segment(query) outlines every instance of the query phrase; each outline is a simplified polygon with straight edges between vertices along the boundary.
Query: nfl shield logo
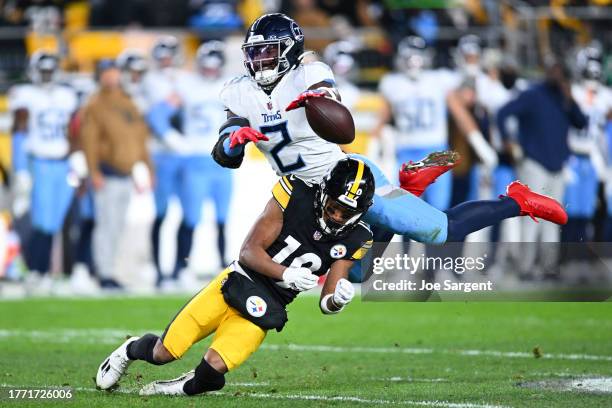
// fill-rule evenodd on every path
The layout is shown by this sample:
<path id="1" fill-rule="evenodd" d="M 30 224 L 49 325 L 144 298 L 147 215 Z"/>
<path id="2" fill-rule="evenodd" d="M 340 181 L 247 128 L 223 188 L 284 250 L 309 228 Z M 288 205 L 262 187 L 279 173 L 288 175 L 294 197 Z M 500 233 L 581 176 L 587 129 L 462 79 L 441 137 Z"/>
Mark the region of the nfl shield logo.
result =
<path id="1" fill-rule="evenodd" d="M 322 238 L 322 233 L 319 231 L 315 231 L 313 235 L 314 240 L 318 241 L 319 240 Z"/>
<path id="2" fill-rule="evenodd" d="M 267 106 L 268 110 L 272 110 L 273 106 L 271 101 L 270 100 L 267 104 Z"/>

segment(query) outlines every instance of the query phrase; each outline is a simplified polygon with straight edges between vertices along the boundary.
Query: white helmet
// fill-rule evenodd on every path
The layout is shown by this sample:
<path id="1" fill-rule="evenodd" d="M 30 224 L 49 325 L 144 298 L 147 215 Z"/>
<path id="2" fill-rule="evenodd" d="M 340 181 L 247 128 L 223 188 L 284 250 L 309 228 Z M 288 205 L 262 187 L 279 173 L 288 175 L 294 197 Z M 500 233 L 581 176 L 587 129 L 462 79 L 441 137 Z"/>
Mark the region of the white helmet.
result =
<path id="1" fill-rule="evenodd" d="M 57 78 L 57 73 L 59 69 L 59 56 L 54 52 L 46 50 L 40 50 L 33 53 L 29 62 L 29 75 L 32 81 L 37 84 L 48 83 L 54 82 Z"/>
<path id="2" fill-rule="evenodd" d="M 430 67 L 432 62 L 432 58 L 427 48 L 426 42 L 423 38 L 416 36 L 409 36 L 400 41 L 398 45 L 396 63 L 399 69 L 407 73 L 411 77 L 417 77 L 423 69 Z"/>
<path id="3" fill-rule="evenodd" d="M 214 73 L 213 75 L 219 75 L 225 64 L 225 47 L 223 42 L 214 40 L 212 41 L 208 41 L 200 45 L 196 52 L 195 61 L 198 70 Z"/>
<path id="4" fill-rule="evenodd" d="M 355 45 L 348 41 L 338 41 L 330 44 L 325 48 L 323 55 L 324 60 L 331 68 L 335 75 L 342 76 L 347 76 L 354 68 L 356 64 L 353 55 L 355 53 L 356 49 Z"/>

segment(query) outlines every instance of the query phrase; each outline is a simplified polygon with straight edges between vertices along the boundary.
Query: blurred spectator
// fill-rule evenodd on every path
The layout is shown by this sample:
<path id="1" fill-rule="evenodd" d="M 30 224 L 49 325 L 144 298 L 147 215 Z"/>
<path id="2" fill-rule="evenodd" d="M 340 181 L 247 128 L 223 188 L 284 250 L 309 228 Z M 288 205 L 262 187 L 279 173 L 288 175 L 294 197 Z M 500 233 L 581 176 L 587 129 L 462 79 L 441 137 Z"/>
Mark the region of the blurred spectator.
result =
<path id="1" fill-rule="evenodd" d="M 209 30 L 213 29 L 220 30 L 234 30 L 242 27 L 243 22 L 238 12 L 238 0 L 190 0 L 189 5 L 190 15 L 188 25 L 192 28 L 198 30 Z"/>
<path id="2" fill-rule="evenodd" d="M 506 143 L 508 152 L 515 152 L 519 150 L 512 146 L 506 120 L 511 117 L 516 117 L 518 121 L 518 140 L 524 156 L 517 169 L 519 178 L 536 191 L 540 191 L 562 202 L 565 186 L 562 171 L 570 153 L 568 145 L 568 133 L 570 125 L 581 130 L 587 125 L 587 119 L 572 97 L 567 70 L 560 62 L 549 62 L 546 68 L 546 78 L 520 94 L 513 100 L 501 108 L 497 116 L 497 125 L 502 138 Z M 525 276 L 533 275 L 536 262 L 537 246 L 528 243 L 539 242 L 558 242 L 560 237 L 559 227 L 551 223 L 537 224 L 525 216 L 521 228 L 521 241 L 528 244 L 524 245 L 519 272 Z M 550 247 L 546 257 L 541 258 L 546 260 L 542 266 L 544 274 L 556 275 L 555 267 L 557 258 Z"/>
<path id="3" fill-rule="evenodd" d="M 306 31 L 311 30 L 313 35 L 307 35 L 305 38 L 305 48 L 309 50 L 313 50 L 317 52 L 322 53 L 324 49 L 333 39 L 330 31 L 332 27 L 330 18 L 322 9 L 318 7 L 316 0 L 293 0 L 290 14 L 295 21 Z M 316 36 L 317 30 L 322 31 L 328 30 L 328 35 Z"/>
<path id="4" fill-rule="evenodd" d="M 113 276 L 115 263 L 128 205 L 134 183 L 140 192 L 150 188 L 148 173 L 151 169 L 146 143 L 149 134 L 147 126 L 137 107 L 121 88 L 120 72 L 112 60 L 103 60 L 98 65 L 97 74 L 100 88 L 90 99 L 84 108 L 81 132 L 81 140 L 86 159 L 92 185 L 94 189 L 95 213 L 96 220 L 93 235 L 94 258 L 100 278 L 101 286 L 105 288 L 121 288 Z"/>
<path id="5" fill-rule="evenodd" d="M 148 27 L 180 27 L 185 25 L 187 21 L 188 11 L 188 0 L 158 0 L 154 1 L 138 0 L 91 0 L 90 25 L 96 27 L 106 27 L 136 25 L 142 25 Z"/>

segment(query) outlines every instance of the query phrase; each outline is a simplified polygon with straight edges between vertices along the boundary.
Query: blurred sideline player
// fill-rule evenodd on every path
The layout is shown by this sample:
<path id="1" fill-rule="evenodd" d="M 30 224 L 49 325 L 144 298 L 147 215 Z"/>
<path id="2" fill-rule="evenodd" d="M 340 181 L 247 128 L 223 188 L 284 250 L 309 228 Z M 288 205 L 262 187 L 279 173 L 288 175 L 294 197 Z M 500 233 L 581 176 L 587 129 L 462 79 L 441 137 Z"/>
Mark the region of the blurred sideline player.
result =
<path id="1" fill-rule="evenodd" d="M 361 259 L 372 245 L 372 234 L 367 224 L 360 221 L 371 204 L 374 193 L 374 178 L 367 165 L 361 160 L 346 158 L 337 162 L 321 184 L 309 184 L 295 177 L 283 177 L 273 188 L 273 196 L 249 233 L 241 249 L 239 260 L 234 262 L 185 305 L 170 323 L 161 338 L 152 334 L 130 338 L 103 361 L 98 370 L 96 382 L 101 389 L 108 389 L 116 384 L 134 360 L 143 360 L 156 365 L 164 364 L 181 358 L 193 345 L 214 332 L 212 343 L 197 368 L 173 380 L 152 382 L 141 389 L 140 395 L 193 395 L 221 389 L 225 383 L 225 373 L 236 368 L 258 349 L 270 329 L 281 331 L 287 320 L 286 308 L 301 292 L 316 287 L 319 277 L 329 272 L 320 296 L 320 308 L 323 314 L 338 314 L 354 297 L 354 287 L 346 279 L 352 264 Z"/>
<path id="2" fill-rule="evenodd" d="M 330 44 L 326 47 L 323 54 L 323 58 L 325 62 L 331 69 L 334 74 L 336 82 L 336 88 L 342 97 L 342 102 L 351 112 L 360 98 L 361 92 L 357 86 L 351 81 L 351 77 L 354 73 L 356 69 L 356 65 L 353 55 L 357 49 L 350 41 L 339 41 Z"/>
<path id="3" fill-rule="evenodd" d="M 216 165 L 210 154 L 218 137 L 218 128 L 225 120 L 224 106 L 220 103 L 217 96 L 221 90 L 224 82 L 221 77 L 225 59 L 223 45 L 220 41 L 210 41 L 201 45 L 197 51 L 195 61 L 195 74 L 184 73 L 177 79 L 174 90 L 175 97 L 154 104 L 149 109 L 148 120 L 153 132 L 162 139 L 171 133 L 180 138 L 182 149 L 169 167 L 161 162 L 156 190 L 158 209 L 158 215 L 165 212 L 166 203 L 160 200 L 174 193 L 178 195 L 183 211 L 183 219 L 179 229 L 176 262 L 172 276 L 172 280 L 177 280 L 182 269 L 186 268 L 192 245 L 194 230 L 200 221 L 204 200 L 208 198 L 214 202 L 218 240 L 217 245 L 221 264 L 225 266 L 225 228 L 232 190 L 232 176 L 229 170 Z M 172 118 L 179 115 L 182 126 L 182 134 L 172 128 Z M 157 219 L 155 229 L 159 228 Z"/>
<path id="4" fill-rule="evenodd" d="M 605 130 L 607 122 L 612 114 L 612 92 L 601 82 L 602 68 L 599 51 L 592 47 L 582 49 L 578 52 L 576 64 L 581 79 L 572 86 L 572 93 L 575 100 L 588 119 L 588 126 L 581 130 L 572 129 L 569 140 L 572 152 L 568 164 L 569 179 L 566 185 L 565 194 L 565 203 L 569 218 L 567 226 L 563 226 L 561 240 L 565 242 L 579 242 L 590 241 L 594 238 L 588 227 L 595 214 L 597 203 L 597 195 L 599 180 L 596 165 L 601 169 L 605 166 L 599 147 L 605 136 Z"/>
<path id="5" fill-rule="evenodd" d="M 244 156 L 244 144 L 254 142 L 280 177 L 290 174 L 308 182 L 319 183 L 333 164 L 346 157 L 337 144 L 329 142 L 316 135 L 308 123 L 303 107 L 306 100 L 311 98 L 326 97 L 339 100 L 333 74 L 328 66 L 320 62 L 302 63 L 304 52 L 304 37 L 297 23 L 283 14 L 269 14 L 261 17 L 252 24 L 247 33 L 243 48 L 248 75 L 235 78 L 227 83 L 220 96 L 226 107 L 228 120 L 220 129 L 220 136 L 212 155 L 221 166 L 232 168 L 240 167 Z M 396 233 L 427 244 L 461 240 L 469 233 L 497 223 L 506 218 L 527 214 L 561 224 L 566 221 L 566 215 L 562 207 L 555 201 L 535 193 L 520 183 L 508 185 L 508 196 L 498 200 L 469 202 L 442 212 L 413 195 L 392 185 L 378 168 L 366 158 L 354 155 L 369 165 L 376 180 L 376 197 L 364 220 L 382 231 L 383 237 L 374 236 L 377 241 L 388 240 Z M 444 154 L 437 162 L 434 154 L 432 165 L 412 168 L 408 171 L 401 171 L 403 180 L 423 190 L 438 176 L 453 165 Z"/>
<path id="6" fill-rule="evenodd" d="M 147 96 L 144 89 L 143 82 L 144 77 L 148 69 L 148 64 L 145 55 L 137 49 L 125 49 L 117 58 L 117 65 L 121 71 L 121 84 L 123 89 L 132 99 L 141 112 L 145 114 L 147 107 Z"/>
<path id="7" fill-rule="evenodd" d="M 176 115 L 170 120 L 173 126 L 163 135 L 157 134 L 152 144 L 151 152 L 155 170 L 154 198 L 156 207 L 156 217 L 153 224 L 151 233 L 153 258 L 157 273 L 156 287 L 161 287 L 163 279 L 160 263 L 160 237 L 161 227 L 166 214 L 170 196 L 177 194 L 173 189 L 176 176 L 183 160 L 183 155 L 187 153 L 188 149 L 178 128 L 180 116 Z M 186 75 L 186 72 L 179 68 L 180 58 L 180 50 L 177 38 L 170 36 L 163 36 L 157 40 L 152 49 L 151 54 L 154 66 L 144 76 L 142 85 L 146 101 L 147 111 L 146 119 L 152 129 L 156 126 L 151 121 L 152 115 L 148 113 L 149 108 L 162 102 L 177 104 L 177 84 L 180 77 Z M 179 258 L 179 253 L 185 253 L 185 243 L 189 238 L 185 239 L 182 237 L 190 235 L 188 231 L 179 229 L 177 236 L 177 255 L 172 275 L 183 267 L 185 262 Z M 174 280 L 168 280 L 168 289 L 173 286 Z"/>
<path id="8" fill-rule="evenodd" d="M 67 130 L 70 119 L 77 107 L 77 97 L 73 90 L 57 83 L 59 64 L 59 57 L 54 53 L 46 51 L 37 51 L 32 55 L 29 65 L 29 73 L 32 84 L 14 86 L 9 93 L 9 107 L 14 119 L 13 150 L 13 165 L 17 183 L 17 192 L 22 195 L 27 194 L 31 183 L 31 210 L 32 232 L 29 242 L 25 244 L 28 267 L 33 273 L 28 276 L 31 286 L 42 292 L 46 292 L 52 288 L 49 273 L 53 236 L 61 229 L 75 189 L 68 183 L 69 165 L 67 158 L 69 151 L 69 144 Z"/>

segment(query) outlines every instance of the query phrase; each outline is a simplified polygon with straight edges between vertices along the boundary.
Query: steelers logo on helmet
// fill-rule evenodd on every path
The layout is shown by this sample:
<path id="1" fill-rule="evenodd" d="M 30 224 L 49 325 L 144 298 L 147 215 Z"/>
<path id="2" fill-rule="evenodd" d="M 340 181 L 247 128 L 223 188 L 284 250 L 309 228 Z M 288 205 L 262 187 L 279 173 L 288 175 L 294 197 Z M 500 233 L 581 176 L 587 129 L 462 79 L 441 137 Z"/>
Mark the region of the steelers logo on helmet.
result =
<path id="1" fill-rule="evenodd" d="M 347 158 L 337 162 L 318 187 L 315 202 L 315 210 L 317 217 L 318 228 L 327 236 L 337 237 L 345 235 L 354 228 L 371 205 L 373 200 L 374 190 L 374 178 L 368 166 L 361 160 L 353 158 Z"/>
<path id="2" fill-rule="evenodd" d="M 261 87 L 266 90 L 271 90 L 288 71 L 298 66 L 301 62 L 301 58 L 304 53 L 304 36 L 300 27 L 294 20 L 281 13 L 275 13 L 265 15 L 256 20 L 248 30 L 242 48 L 244 55 L 244 65 L 251 78 Z"/>
<path id="3" fill-rule="evenodd" d="M 254 317 L 259 317 L 263 316 L 266 312 L 267 308 L 267 304 L 263 299 L 258 296 L 249 296 L 246 301 L 246 308 L 249 314 Z"/>

